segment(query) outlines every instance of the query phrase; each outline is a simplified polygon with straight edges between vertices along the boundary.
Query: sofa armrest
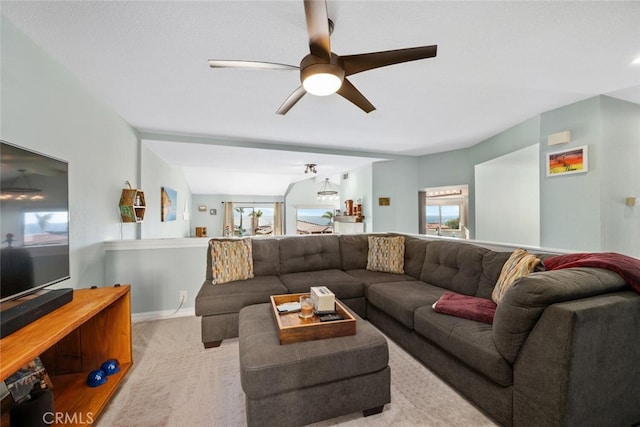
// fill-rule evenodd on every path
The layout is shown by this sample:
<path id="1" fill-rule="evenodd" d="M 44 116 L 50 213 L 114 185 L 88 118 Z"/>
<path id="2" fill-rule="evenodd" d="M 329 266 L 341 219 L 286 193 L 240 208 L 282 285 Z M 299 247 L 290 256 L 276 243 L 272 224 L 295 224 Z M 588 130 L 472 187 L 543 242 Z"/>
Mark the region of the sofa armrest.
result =
<path id="1" fill-rule="evenodd" d="M 514 364 L 514 389 L 513 394 L 514 426 L 532 424 L 554 426 L 615 425 L 632 425 L 640 420 L 640 406 L 638 402 L 640 391 L 640 295 L 630 291 L 623 291 L 551 305 L 546 309 L 523 345 Z"/>

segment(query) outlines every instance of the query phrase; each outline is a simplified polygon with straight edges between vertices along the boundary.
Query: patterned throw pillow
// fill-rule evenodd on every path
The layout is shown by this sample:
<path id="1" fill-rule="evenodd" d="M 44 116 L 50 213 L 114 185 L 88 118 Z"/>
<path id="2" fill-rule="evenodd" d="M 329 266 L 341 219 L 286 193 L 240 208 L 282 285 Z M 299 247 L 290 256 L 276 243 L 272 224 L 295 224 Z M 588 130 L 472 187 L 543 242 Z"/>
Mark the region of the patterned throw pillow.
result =
<path id="1" fill-rule="evenodd" d="M 242 239 L 235 241 L 227 241 L 211 240 L 210 245 L 212 264 L 212 284 L 221 284 L 234 281 L 250 279 L 254 277 L 252 251 L 252 239 Z"/>
<path id="2" fill-rule="evenodd" d="M 526 250 L 520 248 L 513 252 L 503 266 L 500 274 L 492 293 L 492 300 L 498 305 L 508 289 L 516 280 L 529 274 L 541 263 L 541 260 L 533 254 L 529 254 Z"/>
<path id="3" fill-rule="evenodd" d="M 391 237 L 375 236 L 368 236 L 368 251 L 367 270 L 393 273 L 400 274 L 404 274 L 404 252 L 405 248 L 404 241 L 404 236 Z"/>

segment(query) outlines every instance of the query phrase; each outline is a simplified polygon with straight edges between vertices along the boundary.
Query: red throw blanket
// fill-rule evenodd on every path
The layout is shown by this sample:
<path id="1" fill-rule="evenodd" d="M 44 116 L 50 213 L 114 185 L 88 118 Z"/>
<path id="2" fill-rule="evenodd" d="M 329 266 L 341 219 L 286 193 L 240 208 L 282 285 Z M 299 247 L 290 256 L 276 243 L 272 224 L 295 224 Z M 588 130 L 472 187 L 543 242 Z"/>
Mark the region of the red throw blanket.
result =
<path id="1" fill-rule="evenodd" d="M 617 273 L 636 291 L 640 294 L 640 260 L 632 257 L 616 253 L 608 252 L 603 253 L 580 253 L 563 255 L 546 258 L 543 262 L 546 270 L 555 270 L 564 268 L 579 267 L 594 267 L 608 269 Z"/>
<path id="2" fill-rule="evenodd" d="M 433 306 L 435 311 L 441 313 L 470 319 L 492 324 L 496 309 L 496 305 L 492 300 L 459 294 L 447 290 Z"/>

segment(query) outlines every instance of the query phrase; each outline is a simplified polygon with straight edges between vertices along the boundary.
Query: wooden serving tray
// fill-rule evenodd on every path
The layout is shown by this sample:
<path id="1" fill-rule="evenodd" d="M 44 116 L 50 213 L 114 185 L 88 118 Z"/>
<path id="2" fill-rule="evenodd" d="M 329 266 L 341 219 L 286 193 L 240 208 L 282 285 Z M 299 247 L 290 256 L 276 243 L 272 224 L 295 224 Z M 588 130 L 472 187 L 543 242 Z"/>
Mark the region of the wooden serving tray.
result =
<path id="1" fill-rule="evenodd" d="M 302 294 L 294 294 L 274 295 L 270 297 L 273 312 L 278 330 L 278 336 L 281 345 L 298 342 L 345 336 L 356 334 L 356 320 L 337 299 L 336 302 L 336 309 L 337 313 L 343 316 L 345 320 L 339 320 L 327 322 L 320 322 L 319 318 L 315 315 L 308 319 L 303 319 L 298 316 L 298 312 L 280 314 L 277 309 L 277 305 L 288 302 L 299 302 L 300 296 L 309 294 L 300 293 Z"/>

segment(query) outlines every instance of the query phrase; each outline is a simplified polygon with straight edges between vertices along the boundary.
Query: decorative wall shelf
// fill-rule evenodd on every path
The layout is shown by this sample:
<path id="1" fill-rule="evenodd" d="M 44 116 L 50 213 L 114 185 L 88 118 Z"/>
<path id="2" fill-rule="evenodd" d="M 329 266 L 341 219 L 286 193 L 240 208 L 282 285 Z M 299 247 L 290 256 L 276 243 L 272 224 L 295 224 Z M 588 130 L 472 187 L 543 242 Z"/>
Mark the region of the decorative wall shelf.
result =
<path id="1" fill-rule="evenodd" d="M 146 208 L 144 193 L 143 191 L 136 189 L 123 189 L 119 205 L 122 223 L 139 223 L 143 222 Z"/>

